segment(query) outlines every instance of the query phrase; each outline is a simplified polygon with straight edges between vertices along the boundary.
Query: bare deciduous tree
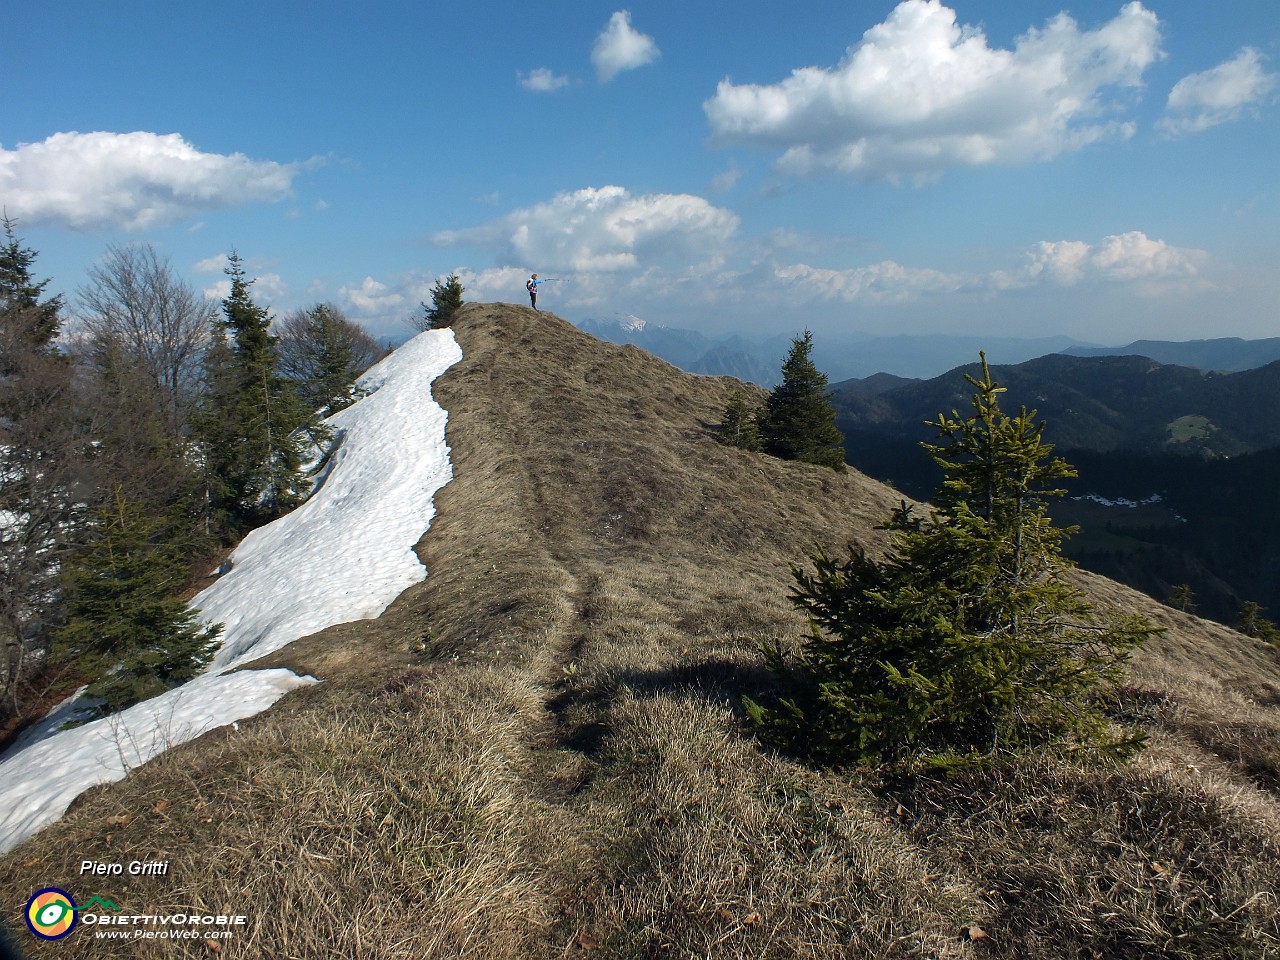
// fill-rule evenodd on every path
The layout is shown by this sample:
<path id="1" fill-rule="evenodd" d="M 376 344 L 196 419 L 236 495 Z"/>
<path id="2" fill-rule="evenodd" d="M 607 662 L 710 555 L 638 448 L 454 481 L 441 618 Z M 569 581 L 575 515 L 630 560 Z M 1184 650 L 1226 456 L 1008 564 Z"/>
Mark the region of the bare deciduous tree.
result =
<path id="1" fill-rule="evenodd" d="M 162 258 L 151 244 L 112 245 L 101 262 L 88 269 L 88 282 L 77 291 L 76 304 L 81 327 L 95 340 L 116 339 L 131 358 L 154 379 L 164 404 L 166 424 L 175 436 L 181 430 L 183 401 L 195 387 L 201 355 L 208 344 L 218 303 L 205 298 L 174 274 L 168 259 Z"/>

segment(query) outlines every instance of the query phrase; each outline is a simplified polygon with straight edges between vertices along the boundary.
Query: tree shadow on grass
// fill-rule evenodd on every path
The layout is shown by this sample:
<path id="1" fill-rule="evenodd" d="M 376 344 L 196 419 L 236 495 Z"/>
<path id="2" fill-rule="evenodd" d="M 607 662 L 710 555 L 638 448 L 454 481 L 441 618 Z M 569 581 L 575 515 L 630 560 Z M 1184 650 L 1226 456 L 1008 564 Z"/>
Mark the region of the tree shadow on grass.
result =
<path id="1" fill-rule="evenodd" d="M 739 721 L 745 721 L 746 713 L 742 702 L 744 695 L 756 699 L 769 696 L 778 689 L 777 677 L 762 663 L 744 663 L 723 658 L 709 658 L 654 670 L 631 669 L 606 673 L 599 678 L 576 683 L 567 678 L 562 690 L 548 701 L 548 707 L 567 727 L 561 743 L 595 758 L 610 731 L 609 711 L 624 692 L 642 700 L 667 695 L 682 696 L 729 709 Z"/>

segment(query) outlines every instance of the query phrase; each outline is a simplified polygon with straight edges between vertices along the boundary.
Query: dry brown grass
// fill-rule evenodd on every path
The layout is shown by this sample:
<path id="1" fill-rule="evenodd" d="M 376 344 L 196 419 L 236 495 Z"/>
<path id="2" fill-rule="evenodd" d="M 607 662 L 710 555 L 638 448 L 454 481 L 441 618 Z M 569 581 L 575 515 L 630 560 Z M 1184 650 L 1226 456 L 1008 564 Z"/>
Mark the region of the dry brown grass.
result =
<path id="1" fill-rule="evenodd" d="M 431 574 L 375 621 L 329 629 L 271 658 L 326 679 L 236 730 L 215 732 L 84 798 L 64 821 L 0 861 L 0 894 L 12 919 L 37 885 L 60 884 L 136 907 L 200 906 L 247 913 L 252 927 L 220 953 L 240 957 L 984 957 L 1278 957 L 1280 664 L 1275 649 L 1162 607 L 1112 583 L 1080 573 L 1080 581 L 1102 604 L 1149 613 L 1168 629 L 1134 661 L 1133 687 L 1118 699 L 1117 718 L 1149 730 L 1153 747 L 1131 767 L 1103 770 L 1031 763 L 950 783 L 875 784 L 849 772 L 815 771 L 761 749 L 744 726 L 739 698 L 768 688 L 758 644 L 795 638 L 804 626 L 786 600 L 790 567 L 820 544 L 839 551 L 850 539 L 874 550 L 896 493 L 864 477 L 749 454 L 715 444 L 711 429 L 739 383 L 686 375 L 635 349 L 602 344 L 547 314 L 504 305 L 467 305 L 455 328 L 465 356 L 436 386 L 449 420 L 455 480 L 438 495 L 436 521 L 419 548 Z M 205 945 L 108 949 L 81 932 L 50 948 L 24 940 L 35 956 L 210 956 Z M 168 878 L 82 883 L 74 873 L 80 859 L 170 859 Z"/>

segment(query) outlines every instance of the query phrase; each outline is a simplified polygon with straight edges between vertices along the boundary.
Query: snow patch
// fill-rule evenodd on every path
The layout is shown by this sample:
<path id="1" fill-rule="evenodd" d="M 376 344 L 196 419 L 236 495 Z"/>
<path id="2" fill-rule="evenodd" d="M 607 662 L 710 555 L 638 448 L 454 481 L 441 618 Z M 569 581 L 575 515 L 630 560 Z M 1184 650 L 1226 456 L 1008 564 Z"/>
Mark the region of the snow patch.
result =
<path id="1" fill-rule="evenodd" d="M 204 675 L 117 715 L 63 731 L 60 726 L 74 715 L 74 701 L 63 703 L 0 759 L 0 854 L 7 851 L 61 817 L 74 798 L 94 785 L 122 780 L 130 770 L 171 747 L 263 711 L 289 690 L 318 681 L 281 669 L 228 671 L 335 624 L 377 617 L 401 592 L 427 575 L 414 550 L 434 515 L 433 495 L 453 477 L 445 438 L 446 412 L 431 398 L 431 382 L 462 356 L 451 330 L 420 333 L 367 373 L 356 387 L 361 400 L 328 420 L 341 442 L 314 494 L 292 513 L 251 533 L 234 552 L 226 574 L 192 601 L 204 622 L 224 624 L 222 646 Z"/>

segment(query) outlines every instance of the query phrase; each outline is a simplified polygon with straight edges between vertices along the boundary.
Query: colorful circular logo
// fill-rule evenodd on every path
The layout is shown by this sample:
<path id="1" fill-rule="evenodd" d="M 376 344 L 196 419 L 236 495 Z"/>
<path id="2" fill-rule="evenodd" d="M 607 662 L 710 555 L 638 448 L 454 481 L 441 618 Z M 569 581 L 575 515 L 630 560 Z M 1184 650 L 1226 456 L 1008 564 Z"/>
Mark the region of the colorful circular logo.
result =
<path id="1" fill-rule="evenodd" d="M 77 919 L 75 902 L 67 892 L 56 888 L 45 888 L 34 894 L 28 902 L 26 913 L 27 923 L 33 934 L 45 940 L 57 940 L 66 936 L 74 929 Z"/>

